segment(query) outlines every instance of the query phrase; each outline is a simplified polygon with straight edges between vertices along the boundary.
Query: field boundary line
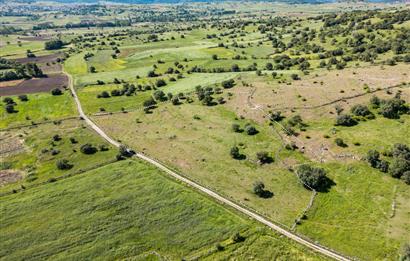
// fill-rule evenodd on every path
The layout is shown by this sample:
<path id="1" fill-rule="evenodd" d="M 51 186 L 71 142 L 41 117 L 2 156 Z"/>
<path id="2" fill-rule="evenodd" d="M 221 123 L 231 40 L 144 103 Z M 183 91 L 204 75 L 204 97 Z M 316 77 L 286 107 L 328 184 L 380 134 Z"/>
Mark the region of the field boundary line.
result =
<path id="1" fill-rule="evenodd" d="M 382 91 L 391 90 L 391 89 L 400 88 L 406 87 L 409 84 L 405 83 L 401 83 L 399 84 L 398 84 L 382 88 L 378 88 L 367 92 L 356 94 L 357 95 L 348 96 L 333 100 L 319 105 L 309 106 L 305 106 L 287 107 L 283 107 L 275 109 L 273 109 L 273 111 L 286 110 L 297 109 L 295 110 L 304 109 L 315 109 L 331 105 L 345 100 L 349 100 L 375 93 Z"/>
<path id="2" fill-rule="evenodd" d="M 44 185 L 53 183 L 57 181 L 65 179 L 82 174 L 86 172 L 94 170 L 114 163 L 118 160 L 114 159 L 109 161 L 94 165 L 87 168 L 79 169 L 78 171 L 71 173 L 65 174 L 60 176 L 54 177 L 49 178 L 48 180 L 33 184 L 24 186 L 25 188 L 12 189 L 11 191 L 0 193 L 0 198 L 9 195 L 15 194 L 19 192 L 25 191 Z"/>
<path id="3" fill-rule="evenodd" d="M 176 179 L 206 194 L 214 199 L 235 209 L 240 212 L 265 225 L 288 238 L 301 244 L 326 256 L 336 260 L 345 261 L 351 260 L 350 259 L 334 251 L 302 237 L 272 222 L 260 215 L 241 206 L 209 189 L 178 174 L 164 165 L 157 161 L 140 153 L 136 153 L 134 156 L 139 158 L 155 166 Z M 63 73 L 66 74 L 69 80 L 69 87 L 75 100 L 80 118 L 84 119 L 86 123 L 102 137 L 114 146 L 119 147 L 122 145 L 110 137 L 84 113 L 81 104 L 74 88 L 72 76 L 65 72 L 63 66 Z"/>
<path id="4" fill-rule="evenodd" d="M 30 127 L 35 127 L 39 125 L 48 124 L 61 121 L 64 121 L 78 119 L 78 116 L 69 116 L 71 117 L 66 117 L 57 119 L 44 121 L 38 122 L 34 122 L 34 124 L 27 124 L 15 126 L 3 128 L 0 128 L 0 132 L 5 131 L 9 131 L 9 130 L 25 128 Z"/>

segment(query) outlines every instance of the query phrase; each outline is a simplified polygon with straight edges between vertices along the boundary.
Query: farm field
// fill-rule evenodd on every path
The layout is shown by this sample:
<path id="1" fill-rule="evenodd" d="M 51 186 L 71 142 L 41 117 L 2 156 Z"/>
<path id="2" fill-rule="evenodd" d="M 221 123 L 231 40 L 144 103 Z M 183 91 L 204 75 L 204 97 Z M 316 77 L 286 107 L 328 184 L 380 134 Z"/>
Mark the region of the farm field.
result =
<path id="1" fill-rule="evenodd" d="M 24 259 L 227 260 L 410 260 L 410 22 L 410 6 L 402 1 L 382 1 L 338 2 L 331 1 L 229 2 L 224 1 L 151 3 L 120 0 L 119 3 L 24 2 L 10 1 L 0 5 L 0 176 L 0 233 L 6 237 L 0 244 L 0 260 Z M 46 216 L 55 217 L 44 222 Z"/>

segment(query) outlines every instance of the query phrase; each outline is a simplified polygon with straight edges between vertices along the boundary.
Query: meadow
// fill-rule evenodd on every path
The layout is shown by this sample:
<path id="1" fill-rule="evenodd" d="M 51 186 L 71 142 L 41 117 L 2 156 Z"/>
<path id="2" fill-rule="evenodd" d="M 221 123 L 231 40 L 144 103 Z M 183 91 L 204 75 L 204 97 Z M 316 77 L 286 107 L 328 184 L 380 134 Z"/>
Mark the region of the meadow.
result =
<path id="1" fill-rule="evenodd" d="M 61 68 L 70 75 L 84 111 L 108 135 L 125 146 L 155 159 L 184 176 L 294 232 L 354 259 L 365 260 L 398 260 L 405 255 L 404 246 L 410 245 L 409 164 L 406 146 L 410 146 L 410 88 L 410 19 L 407 6 L 402 4 L 368 3 L 287 4 L 281 3 L 224 2 L 220 3 L 187 3 L 183 5 L 69 5 L 51 4 L 52 16 L 48 11 L 30 10 L 38 16 L 0 17 L 4 31 L 19 28 L 14 33 L 0 34 L 0 56 L 11 60 L 30 56 L 29 48 L 41 61 L 44 55 L 60 53 L 59 60 L 41 67 L 51 71 Z M 0 202 L 4 214 L 0 219 L 0 232 L 7 237 L 0 245 L 0 259 L 71 259 L 200 260 L 314 260 L 322 258 L 194 191 L 170 179 L 152 166 L 132 159 L 117 162 L 119 150 L 107 144 L 78 117 L 74 101 L 66 87 L 62 95 L 54 96 L 47 92 L 28 94 L 28 101 L 23 102 L 16 96 L 11 97 L 16 103 L 13 113 L 2 96 L 0 141 L 8 145 L 1 151 Z M 1 76 L 25 67 L 2 60 Z M 61 45 L 54 50 L 45 50 L 45 43 L 51 39 L 61 39 Z M 368 153 L 377 150 L 384 164 L 373 165 Z M 58 170 L 56 163 L 66 158 L 73 165 L 68 170 Z M 95 145 L 97 152 L 89 155 L 81 152 L 85 143 Z M 314 167 L 306 177 L 300 170 L 304 164 Z M 396 143 L 401 143 L 399 156 L 392 149 Z M 400 168 L 401 179 L 393 174 L 392 168 Z M 17 82 L 1 81 L 0 86 L 11 86 Z M 237 233 L 244 236 L 244 241 L 238 240 Z M 19 4 L 12 10 L 22 10 Z M 44 223 L 44 217 L 54 217 Z"/>
<path id="2" fill-rule="evenodd" d="M 302 260 L 323 260 L 323 258 L 294 244 L 263 228 L 259 225 L 226 209 L 203 196 L 182 185 L 169 180 L 156 169 L 142 162 L 127 160 L 96 169 L 81 175 L 38 187 L 13 195 L 0 198 L 2 213 L 0 220 L 2 236 L 0 256 L 6 260 L 30 258 L 38 259 L 49 258 L 63 260 L 82 258 L 99 259 L 99 258 L 145 260 L 179 259 L 183 258 L 187 260 L 223 258 L 250 258 L 263 250 L 263 258 Z M 234 235 L 238 233 L 244 238 L 239 241 L 233 241 Z"/>
<path id="3" fill-rule="evenodd" d="M 97 166 L 109 163 L 115 160 L 115 156 L 118 152 L 117 148 L 112 147 L 84 125 L 80 120 L 72 119 L 54 123 L 48 123 L 0 132 L 3 144 L 1 152 L 2 162 L 2 171 L 10 171 L 14 173 L 20 174 L 21 178 L 17 182 L 1 186 L 0 191 L 5 192 L 10 192 L 15 189 L 20 189 L 44 182 L 51 181 L 62 176 L 75 174 Z M 87 155 L 81 152 L 81 146 L 87 143 L 96 147 L 98 151 L 93 154 Z M 63 170 L 58 169 L 56 165 L 58 161 L 64 159 L 68 160 L 71 168 Z M 102 145 L 107 149 L 101 152 L 100 148 Z"/>

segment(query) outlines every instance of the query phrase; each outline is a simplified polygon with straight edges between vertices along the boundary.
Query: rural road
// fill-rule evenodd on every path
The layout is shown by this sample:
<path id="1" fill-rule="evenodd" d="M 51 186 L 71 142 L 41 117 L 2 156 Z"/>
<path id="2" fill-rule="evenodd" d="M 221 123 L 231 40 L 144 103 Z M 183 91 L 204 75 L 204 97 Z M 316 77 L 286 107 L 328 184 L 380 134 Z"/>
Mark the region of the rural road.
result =
<path id="1" fill-rule="evenodd" d="M 204 193 L 222 203 L 227 205 L 248 216 L 256 220 L 288 238 L 301 244 L 326 256 L 337 260 L 348 261 L 349 259 L 331 250 L 303 238 L 277 225 L 260 215 L 249 210 L 218 194 L 213 191 L 194 182 L 178 174 L 157 161 L 140 153 L 136 153 L 134 156 L 139 158 L 157 167 L 166 173 L 178 180 Z M 84 113 L 74 87 L 72 76 L 65 72 L 69 80 L 69 87 L 76 104 L 80 117 L 84 119 L 86 123 L 102 137 L 114 146 L 119 147 L 121 144 L 110 137 Z"/>

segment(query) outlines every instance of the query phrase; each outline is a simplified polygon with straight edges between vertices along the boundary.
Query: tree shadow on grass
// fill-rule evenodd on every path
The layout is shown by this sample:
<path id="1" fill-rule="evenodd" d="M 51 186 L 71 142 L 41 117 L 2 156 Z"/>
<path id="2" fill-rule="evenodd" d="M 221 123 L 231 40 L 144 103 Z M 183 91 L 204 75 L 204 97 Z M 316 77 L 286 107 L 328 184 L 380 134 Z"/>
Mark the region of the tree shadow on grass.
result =
<path id="1" fill-rule="evenodd" d="M 316 189 L 317 192 L 326 193 L 328 193 L 332 187 L 336 185 L 336 183 L 331 179 L 327 177 L 325 177 L 323 183 L 317 188 Z"/>

